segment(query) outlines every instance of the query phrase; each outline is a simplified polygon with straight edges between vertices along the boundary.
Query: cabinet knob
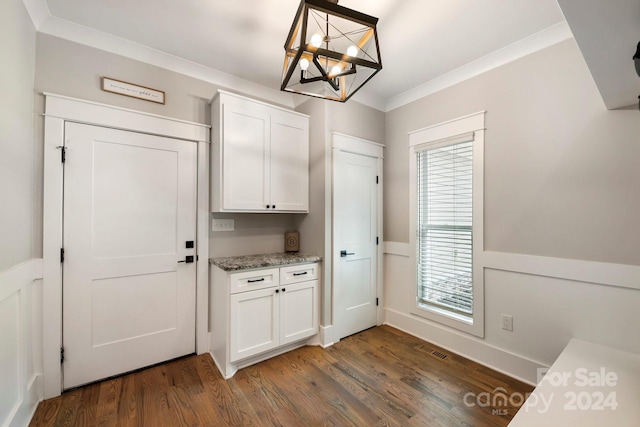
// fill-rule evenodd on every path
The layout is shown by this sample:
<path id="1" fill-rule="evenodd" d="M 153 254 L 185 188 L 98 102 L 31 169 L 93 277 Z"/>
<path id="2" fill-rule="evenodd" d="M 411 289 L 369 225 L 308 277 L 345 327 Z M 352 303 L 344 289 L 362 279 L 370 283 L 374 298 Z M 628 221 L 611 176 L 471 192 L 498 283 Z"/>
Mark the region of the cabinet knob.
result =
<path id="1" fill-rule="evenodd" d="M 279 293 L 279 289 L 277 289 L 276 288 L 275 293 Z"/>
<path id="2" fill-rule="evenodd" d="M 270 207 L 270 205 L 266 205 L 266 208 L 269 209 Z"/>
<path id="3" fill-rule="evenodd" d="M 272 205 L 272 208 L 274 209 L 277 207 L 274 205 Z"/>
<path id="4" fill-rule="evenodd" d="M 282 288 L 282 292 L 285 292 L 287 290 L 284 288 Z"/>

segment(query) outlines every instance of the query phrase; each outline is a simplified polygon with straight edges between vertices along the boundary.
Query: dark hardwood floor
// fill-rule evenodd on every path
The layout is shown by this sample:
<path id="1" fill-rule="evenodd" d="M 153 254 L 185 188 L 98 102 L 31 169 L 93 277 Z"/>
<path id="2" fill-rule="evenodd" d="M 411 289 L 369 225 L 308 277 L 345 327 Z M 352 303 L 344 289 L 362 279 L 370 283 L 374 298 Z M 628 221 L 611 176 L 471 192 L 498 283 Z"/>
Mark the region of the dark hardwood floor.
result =
<path id="1" fill-rule="evenodd" d="M 521 401 L 517 397 L 531 391 L 532 387 L 387 326 L 382 326 L 353 335 L 326 349 L 318 347 L 305 347 L 241 370 L 230 380 L 226 381 L 221 377 L 209 355 L 192 356 L 68 392 L 39 404 L 30 426 L 39 426 L 301 426 L 505 426 L 519 409 L 505 403 Z M 430 353 L 435 350 L 447 355 L 444 360 Z"/>

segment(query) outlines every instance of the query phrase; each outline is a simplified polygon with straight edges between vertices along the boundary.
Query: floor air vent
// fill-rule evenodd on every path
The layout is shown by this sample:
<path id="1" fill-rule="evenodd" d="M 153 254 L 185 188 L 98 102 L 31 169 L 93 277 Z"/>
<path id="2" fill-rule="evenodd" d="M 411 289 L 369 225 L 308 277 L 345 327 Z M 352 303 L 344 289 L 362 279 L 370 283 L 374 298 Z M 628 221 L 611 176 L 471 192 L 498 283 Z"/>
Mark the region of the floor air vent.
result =
<path id="1" fill-rule="evenodd" d="M 436 350 L 433 350 L 430 354 L 433 356 L 438 358 L 442 360 L 448 359 L 449 355 L 446 354 Z"/>

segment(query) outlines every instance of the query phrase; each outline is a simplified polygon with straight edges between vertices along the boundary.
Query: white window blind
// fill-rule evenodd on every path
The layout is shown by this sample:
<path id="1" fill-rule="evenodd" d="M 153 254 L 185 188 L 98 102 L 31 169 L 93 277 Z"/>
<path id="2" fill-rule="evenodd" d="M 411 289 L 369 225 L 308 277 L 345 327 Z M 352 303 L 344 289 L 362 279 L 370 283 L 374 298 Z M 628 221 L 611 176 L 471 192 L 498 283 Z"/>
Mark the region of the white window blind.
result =
<path id="1" fill-rule="evenodd" d="M 418 234 L 417 257 L 418 299 L 421 304 L 436 306 L 442 309 L 469 316 L 473 314 L 473 261 L 472 257 L 473 239 L 472 207 L 473 171 L 473 141 L 466 138 L 465 142 L 456 141 L 444 147 L 440 144 L 435 148 L 421 150 L 416 153 L 417 165 L 417 198 Z"/>

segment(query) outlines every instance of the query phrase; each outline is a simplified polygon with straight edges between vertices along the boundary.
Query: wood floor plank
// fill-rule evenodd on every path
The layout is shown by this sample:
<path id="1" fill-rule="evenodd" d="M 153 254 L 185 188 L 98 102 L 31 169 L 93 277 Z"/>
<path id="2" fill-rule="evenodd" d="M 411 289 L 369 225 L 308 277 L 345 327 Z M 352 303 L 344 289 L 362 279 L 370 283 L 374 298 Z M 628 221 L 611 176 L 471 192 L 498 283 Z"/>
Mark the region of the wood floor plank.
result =
<path id="1" fill-rule="evenodd" d="M 306 352 L 302 351 L 289 353 L 282 358 L 288 361 L 298 385 L 298 390 L 302 390 L 306 384 L 311 391 L 309 406 L 323 407 L 326 419 L 333 419 L 341 425 L 375 425 L 381 420 L 362 400 L 343 387 L 341 383 L 332 378 L 329 373 L 308 361 L 308 352 L 321 352 L 320 348 L 308 348 Z M 334 396 L 328 400 L 326 396 Z M 319 421 L 325 418 L 320 418 Z"/>
<path id="2" fill-rule="evenodd" d="M 151 426 L 155 427 L 202 426 L 298 427 L 333 426 L 433 426 L 437 427 L 466 426 L 476 427 L 506 426 L 519 408 L 507 404 L 495 408 L 484 405 L 469 405 L 464 396 L 474 398 L 483 393 L 493 396 L 498 392 L 508 396 L 514 393 L 526 394 L 532 387 L 393 328 L 382 326 L 353 335 L 326 349 L 318 347 L 304 347 L 241 370 L 231 380 L 223 380 L 209 354 L 184 358 L 64 393 L 60 397 L 40 402 L 30 426 L 113 426 L 124 427 Z M 448 355 L 444 360 L 431 355 L 434 350 Z"/>

